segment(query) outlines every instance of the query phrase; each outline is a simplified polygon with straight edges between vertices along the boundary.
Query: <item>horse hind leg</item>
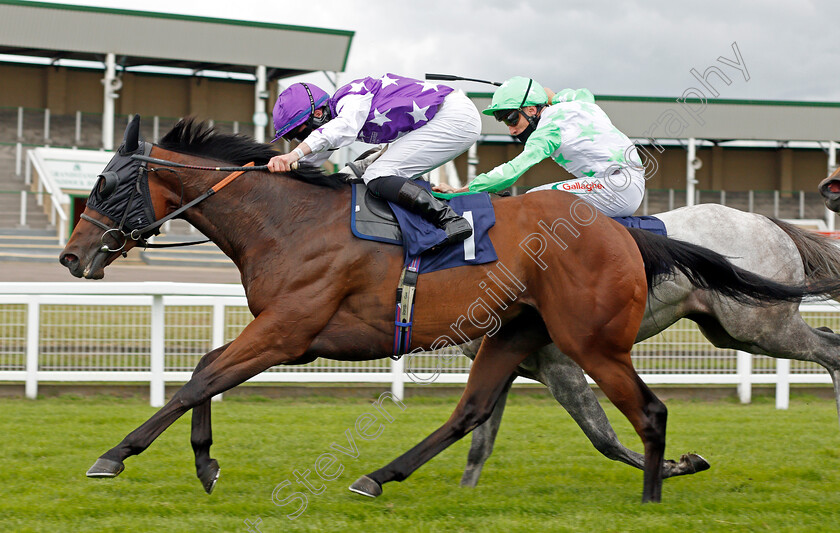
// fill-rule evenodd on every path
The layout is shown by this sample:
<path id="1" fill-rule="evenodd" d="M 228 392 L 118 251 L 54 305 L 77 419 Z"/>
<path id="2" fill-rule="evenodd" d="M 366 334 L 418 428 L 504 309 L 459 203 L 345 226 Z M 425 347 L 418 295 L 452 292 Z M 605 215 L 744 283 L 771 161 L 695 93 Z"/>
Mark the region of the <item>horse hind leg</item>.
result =
<path id="1" fill-rule="evenodd" d="M 620 442 L 596 396 L 589 384 L 581 368 L 552 344 L 541 349 L 534 355 L 536 370 L 533 376 L 525 375 L 545 384 L 558 402 L 572 417 L 596 449 L 603 455 L 609 459 L 621 462 L 644 471 L 645 460 L 643 455 L 629 449 Z M 663 478 L 692 474 L 707 470 L 711 465 L 699 454 L 689 453 L 681 456 L 679 461 L 664 460 L 662 467 Z"/>
<path id="2" fill-rule="evenodd" d="M 720 309 L 714 316 L 698 315 L 689 317 L 698 324 L 702 332 L 716 347 L 740 350 L 751 353 L 816 363 L 825 368 L 831 377 L 838 414 L 838 421 L 840 421 L 840 335 L 834 333 L 828 328 L 812 328 L 802 318 L 796 305 L 785 308 L 754 308 L 744 309 L 734 308 L 729 314 Z M 774 324 L 774 328 L 767 328 L 765 324 Z"/>
<path id="3" fill-rule="evenodd" d="M 516 373 L 545 384 L 558 402 L 572 417 L 596 449 L 607 458 L 624 463 L 643 471 L 645 463 L 644 455 L 626 448 L 619 440 L 597 398 L 580 367 L 560 351 L 555 345 L 551 344 L 534 353 L 527 361 L 534 361 L 526 366 L 535 370 L 525 370 L 521 364 Z M 492 453 L 509 391 L 509 387 L 501 395 L 489 419 L 471 432 L 472 439 L 467 462 L 460 486 L 473 487 L 477 485 L 484 465 Z M 711 468 L 707 460 L 695 453 L 682 454 L 679 461 L 668 459 L 663 461 L 662 470 L 663 479 L 702 472 Z M 465 355 L 474 359 L 475 353 L 462 348 Z"/>
<path id="4" fill-rule="evenodd" d="M 472 431 L 472 439 L 467 462 L 460 484 L 461 486 L 473 488 L 477 485 L 485 462 L 491 455 L 501 422 L 510 388 L 517 374 L 513 374 L 508 381 L 507 385 L 500 395 L 490 417 Z"/>
<path id="5" fill-rule="evenodd" d="M 421 466 L 482 423 L 490 416 L 497 401 L 519 363 L 530 353 L 549 342 L 544 326 L 536 312 L 525 312 L 504 326 L 493 337 L 486 337 L 471 368 L 466 388 L 458 404 L 449 419 L 439 428 L 417 445 L 384 467 L 358 479 L 348 488 L 355 493 L 373 497 L 381 495 L 383 484 L 392 481 L 402 481 Z"/>

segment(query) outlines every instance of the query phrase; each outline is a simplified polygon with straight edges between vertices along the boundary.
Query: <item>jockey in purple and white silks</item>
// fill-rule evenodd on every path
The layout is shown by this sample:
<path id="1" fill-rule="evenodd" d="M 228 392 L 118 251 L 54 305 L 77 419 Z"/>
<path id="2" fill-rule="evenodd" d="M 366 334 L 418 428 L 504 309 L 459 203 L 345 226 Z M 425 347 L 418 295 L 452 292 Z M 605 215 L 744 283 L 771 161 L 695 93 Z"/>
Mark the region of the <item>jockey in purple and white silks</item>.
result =
<path id="1" fill-rule="evenodd" d="M 332 97 L 313 84 L 299 83 L 293 84 L 279 95 L 273 111 L 276 140 L 282 138 L 302 141 L 292 152 L 273 157 L 268 164 L 270 171 L 288 171 L 294 161 L 319 165 L 329 157 L 329 151 L 348 145 L 357 140 L 369 143 L 388 143 L 388 149 L 367 168 L 362 177 L 370 190 L 379 197 L 398 204 L 422 216 L 447 233 L 447 241 L 451 243 L 463 241 L 473 233 L 470 224 L 447 205 L 413 182 L 412 179 L 451 160 L 465 151 L 478 139 L 480 132 L 480 116 L 474 105 L 463 93 L 447 86 L 386 73 L 382 78 L 361 78 L 339 88 Z"/>
<path id="2" fill-rule="evenodd" d="M 577 195 L 603 213 L 611 217 L 631 216 L 642 202 L 645 188 L 644 168 L 634 144 L 622 132 L 615 128 L 608 117 L 594 101 L 592 93 L 586 89 L 566 89 L 556 94 L 549 94 L 540 84 L 529 78 L 515 77 L 506 81 L 494 94 L 491 104 L 483 113 L 494 117 L 508 126 L 510 134 L 525 144 L 523 152 L 512 160 L 478 176 L 464 188 L 456 189 L 446 186 L 436 186 L 434 190 L 445 193 L 486 191 L 497 192 L 514 184 L 524 172 L 549 156 L 576 178 L 532 188 L 529 192 L 548 189 L 563 190 Z"/>

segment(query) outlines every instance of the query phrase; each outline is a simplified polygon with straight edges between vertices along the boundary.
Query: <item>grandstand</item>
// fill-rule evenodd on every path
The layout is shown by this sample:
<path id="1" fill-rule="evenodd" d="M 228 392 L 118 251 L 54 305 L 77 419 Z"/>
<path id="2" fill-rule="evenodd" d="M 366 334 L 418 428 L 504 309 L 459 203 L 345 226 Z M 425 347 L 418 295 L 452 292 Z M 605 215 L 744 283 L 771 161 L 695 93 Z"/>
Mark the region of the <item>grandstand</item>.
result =
<path id="1" fill-rule="evenodd" d="M 147 140 L 154 140 L 182 116 L 193 115 L 213 121 L 222 130 L 247 133 L 262 141 L 267 135 L 269 103 L 282 87 L 282 79 L 314 71 L 344 71 L 354 33 L 350 31 L 83 6 L 0 0 L 0 119 L 0 260 L 55 261 L 60 243 L 67 238 L 83 206 L 87 190 L 63 190 L 70 202 L 56 210 L 41 178 L 27 166 L 29 150 L 39 147 L 64 147 L 79 150 L 110 150 L 119 144 L 125 120 L 137 113 L 144 117 L 142 132 Z M 230 265 L 214 246 L 207 250 L 189 250 L 193 262 Z M 163 228 L 170 234 L 186 234 L 187 240 L 195 240 L 194 229 L 177 220 Z M 168 38 L 157 42 L 146 36 L 164 33 Z M 165 254 L 156 259 L 166 262 Z"/>
<path id="2" fill-rule="evenodd" d="M 107 149 L 119 144 L 123 125 L 137 112 L 143 117 L 142 134 L 153 142 L 182 116 L 195 115 L 211 120 L 222 130 L 251 134 L 260 140 L 267 135 L 266 106 L 282 87 L 282 78 L 315 70 L 343 71 L 352 38 L 352 32 L 63 5 L 25 4 L 11 0 L 0 0 L 0 17 L 15 17 L 24 29 L 0 34 L 0 76 L 5 80 L 0 92 L 0 260 L 55 260 L 59 242 L 68 235 L 83 206 L 86 191 L 68 191 L 67 227 L 63 229 L 38 181 L 27 168 L 27 151 L 44 146 L 91 150 Z M 676 98 L 650 98 L 597 95 L 596 100 L 617 127 L 638 143 L 648 170 L 648 193 L 637 214 L 651 214 L 695 203 L 720 203 L 743 210 L 800 222 L 815 229 L 834 230 L 834 214 L 827 213 L 815 188 L 836 163 L 836 125 L 840 120 L 840 103 Z M 504 128 L 489 117 L 482 117 L 482 136 L 476 148 L 454 160 L 457 182 L 488 170 L 520 153 Z M 108 34 L 86 35 L 83 29 L 107 26 L 117 20 L 151 28 L 164 24 L 175 25 L 182 46 L 169 45 L 165 55 L 154 44 L 124 41 Z M 138 259 L 158 264 L 231 265 L 214 246 L 206 245 L 198 249 L 138 254 Z M 317 42 L 302 59 L 299 49 L 272 47 L 268 55 L 256 44 L 253 51 L 232 51 L 212 36 L 223 30 L 233 42 L 238 36 L 278 43 Z M 531 169 L 512 191 L 515 195 L 535 186 L 565 178 L 564 172 L 548 159 Z M 188 224 L 176 220 L 166 226 L 163 240 L 191 240 L 199 237 Z M 682 122 L 679 132 L 659 127 L 665 117 Z M 471 93 L 478 108 L 487 107 L 491 94 Z M 36 21 L 42 32 L 25 32 L 27 20 Z M 42 36 L 53 31 L 60 33 L 48 41 Z M 64 49 L 51 49 L 52 42 L 61 42 Z M 703 94 L 699 89 L 691 88 L 684 94 Z"/>

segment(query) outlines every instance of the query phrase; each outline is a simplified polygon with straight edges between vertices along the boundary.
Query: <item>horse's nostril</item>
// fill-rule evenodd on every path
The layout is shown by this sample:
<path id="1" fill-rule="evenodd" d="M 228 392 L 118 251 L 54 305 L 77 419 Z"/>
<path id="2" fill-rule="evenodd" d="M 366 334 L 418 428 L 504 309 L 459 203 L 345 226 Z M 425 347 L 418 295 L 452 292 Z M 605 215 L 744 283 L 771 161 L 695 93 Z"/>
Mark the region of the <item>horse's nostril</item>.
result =
<path id="1" fill-rule="evenodd" d="M 78 262 L 78 258 L 74 254 L 67 253 L 60 255 L 60 263 L 65 266 L 69 266 L 74 263 Z"/>

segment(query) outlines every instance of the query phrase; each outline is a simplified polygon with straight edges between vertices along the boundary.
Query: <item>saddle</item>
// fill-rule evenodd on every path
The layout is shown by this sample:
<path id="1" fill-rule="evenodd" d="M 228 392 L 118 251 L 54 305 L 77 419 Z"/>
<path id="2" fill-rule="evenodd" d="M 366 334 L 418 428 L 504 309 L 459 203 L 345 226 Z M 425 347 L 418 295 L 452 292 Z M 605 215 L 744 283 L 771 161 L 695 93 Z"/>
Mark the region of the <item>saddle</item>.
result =
<path id="1" fill-rule="evenodd" d="M 652 232 L 652 233 L 668 237 L 667 236 L 667 230 L 663 221 L 655 216 L 630 216 L 626 217 L 611 217 L 617 222 L 628 228 L 636 228 Z"/>
<path id="2" fill-rule="evenodd" d="M 363 239 L 399 245 L 403 243 L 400 227 L 388 202 L 372 194 L 364 184 L 362 179 L 352 180 L 352 201 L 353 209 L 351 219 L 351 230 L 356 237 Z M 653 216 L 628 216 L 626 217 L 611 217 L 617 222 L 629 228 L 637 228 L 649 231 L 658 235 L 667 236 L 667 230 L 663 221 Z"/>
<path id="3" fill-rule="evenodd" d="M 399 245 L 403 244 L 402 233 L 398 223 L 388 202 L 373 195 L 362 181 L 351 183 L 352 191 L 352 199 L 351 230 L 354 236 L 367 240 Z"/>

